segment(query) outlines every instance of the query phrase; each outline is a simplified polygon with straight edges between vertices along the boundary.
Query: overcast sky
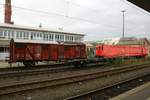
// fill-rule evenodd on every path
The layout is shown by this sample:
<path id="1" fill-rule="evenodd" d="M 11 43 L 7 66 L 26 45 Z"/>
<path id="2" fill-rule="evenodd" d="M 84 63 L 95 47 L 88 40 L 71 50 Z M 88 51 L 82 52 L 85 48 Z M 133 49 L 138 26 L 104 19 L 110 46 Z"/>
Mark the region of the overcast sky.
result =
<path id="1" fill-rule="evenodd" d="M 150 14 L 147 12 L 137 7 L 132 4 L 127 2 L 124 0 L 12 0 L 12 6 L 17 6 L 12 8 L 13 12 L 12 20 L 13 20 L 15 24 L 31 26 L 35 26 L 36 28 L 41 22 L 43 26 L 43 27 L 62 28 L 67 31 L 76 32 L 80 32 L 85 33 L 85 40 L 101 40 L 102 38 L 106 38 L 121 37 L 122 33 L 122 14 L 121 10 L 126 10 L 125 15 L 125 36 L 128 37 L 134 36 L 139 37 L 146 37 L 150 38 Z M 0 22 L 3 23 L 3 6 L 1 5 L 0 8 Z M 20 8 L 16 8 L 16 7 L 21 7 L 31 9 L 29 10 L 22 9 Z M 3 4 L 5 0 L 0 0 L 0 4 L 1 4 Z M 32 10 L 37 10 L 42 11 L 44 12 L 33 11 Z"/>

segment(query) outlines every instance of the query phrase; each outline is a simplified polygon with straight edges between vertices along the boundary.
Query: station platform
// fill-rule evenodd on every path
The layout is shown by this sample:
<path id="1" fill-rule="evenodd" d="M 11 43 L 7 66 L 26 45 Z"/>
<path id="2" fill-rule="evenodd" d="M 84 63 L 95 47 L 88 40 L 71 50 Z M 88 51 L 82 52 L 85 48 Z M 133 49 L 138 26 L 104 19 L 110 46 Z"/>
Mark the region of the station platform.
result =
<path id="1" fill-rule="evenodd" d="M 4 61 L 0 61 L 0 68 L 9 68 L 20 67 L 24 67 L 24 65 L 23 64 L 18 62 L 16 63 L 12 63 L 12 66 L 10 66 L 10 64 L 8 62 Z M 39 62 L 35 65 L 43 65 L 54 64 L 58 64 L 55 62 L 50 61 L 52 62 L 49 61 L 49 62 L 44 61 L 46 62 L 42 61 L 44 62 Z"/>
<path id="2" fill-rule="evenodd" d="M 0 61 L 0 68 L 10 68 L 10 64 L 9 63 L 4 61 Z M 22 65 L 18 63 L 14 64 L 13 63 L 11 67 L 17 67 Z"/>
<path id="3" fill-rule="evenodd" d="M 147 83 L 146 83 L 138 87 L 128 91 L 124 93 L 110 99 L 108 100 L 150 100 L 150 82 L 149 82 Z"/>

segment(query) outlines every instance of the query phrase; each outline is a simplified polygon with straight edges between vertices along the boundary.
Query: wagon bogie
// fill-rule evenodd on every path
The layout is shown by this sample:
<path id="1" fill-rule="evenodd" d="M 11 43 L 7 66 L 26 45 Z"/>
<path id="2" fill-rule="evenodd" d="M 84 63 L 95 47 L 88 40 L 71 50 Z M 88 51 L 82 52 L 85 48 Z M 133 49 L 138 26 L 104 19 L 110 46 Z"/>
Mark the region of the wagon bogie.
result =
<path id="1" fill-rule="evenodd" d="M 35 62 L 33 61 L 24 61 L 23 63 L 25 67 L 31 67 L 35 66 Z"/>

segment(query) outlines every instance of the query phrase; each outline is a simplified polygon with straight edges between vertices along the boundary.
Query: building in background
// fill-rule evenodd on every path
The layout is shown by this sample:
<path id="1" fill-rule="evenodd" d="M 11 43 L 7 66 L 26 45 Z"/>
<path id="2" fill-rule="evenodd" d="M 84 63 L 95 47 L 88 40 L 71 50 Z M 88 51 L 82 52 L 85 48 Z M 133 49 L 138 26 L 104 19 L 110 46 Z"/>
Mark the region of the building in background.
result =
<path id="1" fill-rule="evenodd" d="M 9 44 L 10 40 L 5 38 L 1 38 L 0 36 L 0 61 L 3 61 L 7 59 L 8 56 L 9 58 L 9 52 L 8 54 L 9 50 Z"/>
<path id="2" fill-rule="evenodd" d="M 49 43 L 53 44 L 66 43 L 79 43 L 83 41 L 84 35 L 85 34 L 81 33 L 69 32 L 57 29 L 50 29 L 40 28 L 32 27 L 22 26 L 11 24 L 0 24 L 0 60 L 5 60 L 9 55 L 9 42 L 12 38 L 16 41 L 20 42 L 24 42 L 41 43 Z"/>

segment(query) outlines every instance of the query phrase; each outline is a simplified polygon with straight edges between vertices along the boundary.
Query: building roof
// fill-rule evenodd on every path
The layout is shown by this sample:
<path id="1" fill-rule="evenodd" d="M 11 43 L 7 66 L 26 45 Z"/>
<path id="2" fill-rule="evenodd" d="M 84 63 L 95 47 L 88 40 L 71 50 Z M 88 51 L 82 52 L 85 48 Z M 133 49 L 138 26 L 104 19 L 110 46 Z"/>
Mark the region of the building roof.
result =
<path id="1" fill-rule="evenodd" d="M 83 33 L 71 32 L 65 31 L 62 29 L 56 29 L 50 28 L 46 28 L 40 27 L 42 28 L 36 27 L 24 26 L 20 25 L 10 24 L 6 24 L 0 23 L 0 28 L 7 28 L 12 29 L 16 29 L 29 30 L 34 31 L 47 32 L 53 32 L 57 33 L 70 34 L 79 35 L 84 36 L 84 34 Z"/>
<path id="2" fill-rule="evenodd" d="M 95 42 L 102 44 L 107 44 L 114 45 L 118 43 L 120 39 L 121 38 L 109 38 L 105 39 L 97 41 Z"/>
<path id="3" fill-rule="evenodd" d="M 147 11 L 150 12 L 150 0 L 126 0 L 132 3 L 141 8 L 142 8 Z"/>
<path id="4" fill-rule="evenodd" d="M 146 38 L 141 38 L 141 41 L 144 40 L 150 45 L 150 40 Z"/>

